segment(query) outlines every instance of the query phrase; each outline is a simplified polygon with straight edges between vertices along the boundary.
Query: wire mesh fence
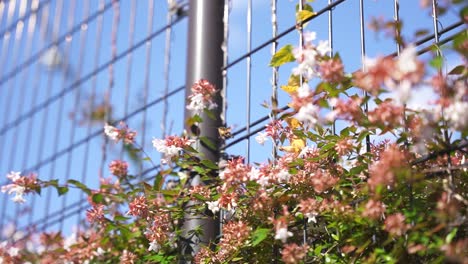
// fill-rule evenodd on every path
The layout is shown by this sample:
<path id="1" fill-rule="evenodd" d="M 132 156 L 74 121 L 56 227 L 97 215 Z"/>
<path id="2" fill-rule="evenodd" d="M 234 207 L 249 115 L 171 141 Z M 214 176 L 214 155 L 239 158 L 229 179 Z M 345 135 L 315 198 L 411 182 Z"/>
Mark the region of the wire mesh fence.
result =
<path id="1" fill-rule="evenodd" d="M 183 130 L 185 72 L 187 44 L 187 25 L 186 16 L 189 5 L 188 1 L 70 0 L 10 0 L 0 2 L 0 39 L 1 45 L 0 96 L 0 171 L 3 176 L 8 172 L 21 170 L 25 173 L 36 173 L 43 179 L 57 179 L 61 182 L 71 179 L 78 180 L 91 187 L 96 187 L 108 177 L 106 167 L 111 160 L 121 158 L 132 161 L 131 171 L 144 179 L 149 179 L 158 170 L 158 166 L 145 162 L 130 149 L 108 142 L 103 136 L 104 123 L 116 125 L 121 121 L 138 131 L 137 142 L 143 149 L 151 149 L 149 138 L 179 133 Z M 379 15 L 399 21 L 412 21 L 398 33 L 408 39 L 417 28 L 429 29 L 417 39 L 412 39 L 421 55 L 430 50 L 432 43 L 449 43 L 455 34 L 463 30 L 463 22 L 457 20 L 456 14 L 439 19 L 436 11 L 429 19 L 423 14 L 415 14 L 419 1 L 369 1 L 339 0 L 318 1 L 313 5 L 315 14 L 299 25 L 295 19 L 296 10 L 304 7 L 303 3 L 271 0 L 234 0 L 225 2 L 224 23 L 217 26 L 224 28 L 224 58 L 222 94 L 224 98 L 223 117 L 226 127 L 231 127 L 233 137 L 225 142 L 222 151 L 230 155 L 245 155 L 247 161 L 258 162 L 269 158 L 278 151 L 274 146 L 258 146 L 250 140 L 280 111 L 287 109 L 288 96 L 279 89 L 280 84 L 286 83 L 291 71 L 289 66 L 278 68 L 268 67 L 271 56 L 282 46 L 293 43 L 300 47 L 305 29 L 317 32 L 318 39 L 327 40 L 332 54 L 339 53 L 350 73 L 360 69 L 365 56 L 397 56 L 402 48 L 390 38 L 370 31 L 368 25 Z M 2 197 L 0 209 L 0 230 L 62 230 L 66 232 L 79 227 L 88 204 L 86 195 L 78 190 L 71 190 L 67 198 L 59 198 L 54 190 L 45 190 L 40 197 L 31 197 L 23 206 L 10 203 L 6 195 Z M 277 104 L 278 112 L 261 106 L 265 102 Z M 346 124 L 336 123 L 332 129 L 340 131 Z M 210 57 L 202 59 L 210 63 Z"/>

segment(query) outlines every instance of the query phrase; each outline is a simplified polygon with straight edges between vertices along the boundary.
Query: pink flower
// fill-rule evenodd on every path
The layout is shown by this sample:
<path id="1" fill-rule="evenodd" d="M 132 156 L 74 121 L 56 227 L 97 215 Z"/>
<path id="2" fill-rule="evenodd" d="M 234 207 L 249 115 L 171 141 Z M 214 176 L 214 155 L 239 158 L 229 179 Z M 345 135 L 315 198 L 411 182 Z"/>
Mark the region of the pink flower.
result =
<path id="1" fill-rule="evenodd" d="M 120 128 L 117 128 L 112 126 L 108 124 L 105 124 L 104 129 L 104 131 L 105 135 L 109 137 L 109 138 L 117 143 L 120 140 L 124 140 L 122 141 L 126 144 L 133 144 L 136 136 L 136 132 L 129 129 L 127 125 L 122 121 L 119 124 Z"/>
<path id="2" fill-rule="evenodd" d="M 214 96 L 217 91 L 214 85 L 213 85 L 208 81 L 204 79 L 201 79 L 193 85 L 191 89 L 192 93 L 189 97 L 189 105 L 187 105 L 187 109 L 192 111 L 198 115 L 202 113 L 205 108 L 211 110 L 217 107 L 217 104 L 213 100 Z"/>
<path id="3" fill-rule="evenodd" d="M 116 176 L 121 177 L 126 176 L 128 172 L 128 163 L 124 161 L 118 160 L 113 160 L 109 165 L 109 169 L 112 174 Z"/>
<path id="4" fill-rule="evenodd" d="M 309 246 L 307 245 L 300 246 L 294 243 L 290 244 L 286 244 L 283 249 L 281 253 L 282 255 L 282 260 L 287 264 L 291 264 L 300 263 L 302 259 L 306 256 L 309 248 Z"/>
<path id="5" fill-rule="evenodd" d="M 148 207 L 146 199 L 144 196 L 140 196 L 136 198 L 129 204 L 129 211 L 126 213 L 129 215 L 135 216 L 139 216 L 143 218 L 147 216 L 148 214 Z"/>
<path id="6" fill-rule="evenodd" d="M 36 178 L 36 174 L 32 173 L 26 176 L 21 176 L 21 173 L 12 171 L 6 177 L 12 181 L 12 183 L 1 187 L 1 192 L 15 195 L 12 199 L 15 203 L 25 203 L 26 201 L 24 195 L 30 192 L 32 192 L 40 186 Z"/>
<path id="7" fill-rule="evenodd" d="M 101 223 L 105 220 L 103 208 L 104 210 L 104 205 L 98 204 L 100 205 L 94 205 L 90 210 L 89 208 L 86 212 L 86 217 L 89 223 Z"/>
<path id="8" fill-rule="evenodd" d="M 382 202 L 374 200 L 369 200 L 365 206 L 364 210 L 362 213 L 363 216 L 366 217 L 373 219 L 378 219 L 382 217 L 385 211 L 385 206 Z"/>
<path id="9" fill-rule="evenodd" d="M 386 220 L 385 219 L 384 228 L 390 235 L 395 236 L 401 236 L 406 233 L 406 232 L 410 227 L 410 225 L 405 223 L 405 217 L 404 215 L 400 213 L 395 213 L 397 214 L 389 215 Z"/>
<path id="10" fill-rule="evenodd" d="M 187 138 L 185 137 L 169 136 L 165 138 L 167 139 L 153 139 L 152 143 L 156 150 L 164 155 L 164 159 L 162 159 L 162 163 L 169 163 L 172 159 L 173 157 L 177 157 L 184 148 L 189 146 L 195 142 L 195 141 Z"/>

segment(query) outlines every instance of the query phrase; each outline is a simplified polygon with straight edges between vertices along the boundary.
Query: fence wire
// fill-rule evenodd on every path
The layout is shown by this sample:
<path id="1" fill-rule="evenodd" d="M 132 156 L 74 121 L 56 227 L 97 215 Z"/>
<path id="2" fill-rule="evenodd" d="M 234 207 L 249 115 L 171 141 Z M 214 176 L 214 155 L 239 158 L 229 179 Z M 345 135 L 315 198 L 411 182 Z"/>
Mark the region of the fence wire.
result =
<path id="1" fill-rule="evenodd" d="M 0 174 L 4 175 L 10 171 L 35 172 L 43 179 L 76 179 L 94 188 L 107 178 L 106 166 L 112 159 L 127 159 L 132 161 L 131 171 L 148 181 L 158 169 L 141 162 L 122 147 L 106 141 L 102 135 L 105 122 L 116 125 L 122 120 L 139 132 L 138 142 L 144 148 L 150 148 L 148 137 L 157 137 L 180 132 L 183 128 L 185 71 L 179 69 L 185 66 L 187 25 L 185 16 L 189 1 L 85 0 L 10 0 L 0 2 L 0 109 Z M 317 32 L 319 39 L 328 40 L 331 55 L 339 53 L 351 73 L 361 68 L 364 57 L 377 55 L 398 56 L 401 46 L 369 31 L 367 27 L 372 18 L 383 13 L 397 22 L 411 18 L 415 1 L 388 1 L 374 2 L 346 0 L 331 0 L 314 3 L 315 15 L 298 24 L 294 20 L 296 5 L 290 1 L 264 0 L 226 1 L 223 26 L 225 34 L 222 96 L 225 100 L 222 113 L 225 126 L 232 127 L 233 138 L 226 141 L 221 150 L 227 154 L 244 155 L 250 162 L 259 162 L 278 155 L 277 147 L 270 145 L 271 151 L 265 151 L 265 147 L 252 147 L 255 142 L 250 140 L 281 112 L 287 110 L 288 96 L 277 88 L 286 82 L 292 67 L 271 68 L 267 66 L 272 55 L 284 44 L 301 43 L 301 26 Z M 74 227 L 78 228 L 88 205 L 84 193 L 73 190 L 58 203 L 56 191 L 46 190 L 40 198 L 31 197 L 26 204 L 18 206 L 8 202 L 8 197 L 3 195 L 0 210 L 0 230 L 13 227 L 19 230 L 69 230 Z M 434 43 L 444 44 L 451 41 L 455 34 L 463 30 L 463 22 L 452 18 L 441 21 L 436 14 L 437 1 L 433 0 L 434 18 L 422 21 L 416 26 L 433 28 L 432 32 L 414 41 L 420 54 L 427 52 Z M 271 111 L 260 106 L 265 100 L 278 109 Z M 333 124 L 332 133 L 338 132 L 341 124 Z M 303 8 L 303 1 L 297 1 L 298 8 Z M 408 35 L 411 28 L 398 34 Z M 304 243 L 308 239 L 305 224 Z M 366 138 L 368 148 L 372 138 Z"/>

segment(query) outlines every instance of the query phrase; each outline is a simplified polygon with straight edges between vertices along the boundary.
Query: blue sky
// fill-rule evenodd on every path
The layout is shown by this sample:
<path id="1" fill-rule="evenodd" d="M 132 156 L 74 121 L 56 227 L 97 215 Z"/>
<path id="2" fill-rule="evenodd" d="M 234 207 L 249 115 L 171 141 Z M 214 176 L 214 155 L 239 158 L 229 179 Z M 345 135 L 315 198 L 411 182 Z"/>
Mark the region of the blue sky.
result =
<path id="1" fill-rule="evenodd" d="M 19 74 L 0 85 L 0 121 L 1 127 L 17 119 L 52 96 L 71 86 L 78 77 L 79 63 L 82 58 L 81 77 L 93 71 L 96 57 L 99 67 L 111 58 L 112 7 L 102 15 L 102 38 L 100 46 L 96 46 L 99 18 L 85 25 L 58 46 L 61 55 L 73 69 L 74 76 L 65 79 L 61 68 L 47 69 L 41 62 L 34 63 Z M 102 130 L 102 125 L 94 125 L 90 131 L 86 126 L 76 126 L 70 117 L 75 105 L 77 90 L 81 92 L 80 111 L 89 111 L 89 98 L 94 88 L 99 102 L 107 92 L 109 76 L 107 67 L 101 72 L 65 95 L 63 99 L 50 104 L 46 111 L 42 110 L 35 113 L 31 123 L 27 120 L 0 136 L 1 159 L 0 164 L 0 175 L 5 175 L 9 170 L 22 171 L 52 156 L 54 152 L 66 149 L 72 140 L 77 143 L 91 133 Z M 125 96 L 128 56 L 115 63 L 115 84 L 112 90 L 111 102 L 114 118 L 118 119 L 125 114 L 124 105 L 128 102 L 128 114 L 145 105 L 144 93 L 148 93 L 146 102 L 152 102 L 164 94 L 165 80 L 164 72 L 165 34 L 160 34 L 133 52 L 129 95 Z M 36 171 L 40 178 L 81 179 L 84 175 L 86 184 L 96 187 L 102 160 L 101 150 L 102 140 L 101 136 L 90 139 L 87 150 L 87 144 L 82 144 L 70 153 L 59 156 L 55 163 L 49 163 Z M 361 64 L 359 20 L 359 0 L 347 0 L 333 9 L 333 51 L 340 53 L 348 73 L 359 69 Z M 1 67 L 1 77 L 44 48 L 44 40 L 38 32 L 38 24 L 28 24 L 32 17 L 25 21 L 23 35 L 11 33 L 10 38 L 0 39 L 2 50 L 0 57 L 5 63 Z M 251 56 L 251 122 L 268 114 L 269 110 L 260 106 L 264 101 L 268 101 L 271 93 L 271 69 L 268 65 L 272 51 L 267 47 Z M 227 121 L 234 131 L 246 125 L 246 90 L 247 78 L 246 61 L 242 61 L 228 70 L 228 100 Z M 380 16 L 387 20 L 393 17 L 393 1 L 385 0 L 364 0 L 366 28 L 365 35 L 367 56 L 387 55 L 397 50 L 392 40 L 369 30 L 367 25 L 372 17 Z M 71 8 L 72 1 L 65 1 L 60 19 L 56 14 L 59 1 L 52 1 L 44 7 L 36 18 L 38 23 L 46 10 L 50 11 L 49 28 L 57 30 L 58 36 L 62 36 L 86 16 L 85 4 L 90 3 L 90 15 L 99 9 L 99 1 L 76 1 L 76 6 Z M 247 14 L 248 0 L 231 0 L 228 50 L 230 62 L 247 53 Z M 187 19 L 183 19 L 173 27 L 171 38 L 171 57 L 168 90 L 175 90 L 185 84 Z M 138 114 L 128 120 L 129 126 L 139 132 L 138 142 L 143 145 L 151 157 L 158 163 L 159 155 L 151 146 L 152 137 L 161 137 L 162 103 L 148 108 L 145 122 L 147 128 L 142 132 L 143 114 Z M 155 32 L 166 25 L 166 1 L 155 0 L 153 23 L 148 27 L 148 13 L 151 8 L 148 1 L 137 1 L 134 37 L 134 44 L 142 40 L 151 32 Z M 409 40 L 414 40 L 411 36 L 414 31 L 423 28 L 432 33 L 433 24 L 428 10 L 419 9 L 419 1 L 400 1 L 400 18 L 404 21 L 403 34 Z M 272 38 L 270 0 L 252 0 L 252 49 Z M 132 10 L 132 1 L 122 0 L 120 4 L 120 21 L 117 33 L 117 55 L 129 48 L 129 32 Z M 168 122 L 172 135 L 182 132 L 184 99 L 182 92 L 170 98 Z M 295 1 L 278 0 L 278 33 L 282 32 L 295 24 Z M 328 40 L 328 12 L 308 23 L 306 30 L 317 32 L 318 40 Z M 20 7 L 33 1 L 19 0 L 8 21 L 8 3 L 1 10 L 0 33 L 21 14 Z M 261 162 L 270 157 L 271 145 L 260 146 L 251 137 L 251 162 Z M 35 200 L 33 211 L 37 218 L 44 216 L 44 206 L 49 196 L 52 201 L 58 201 L 54 191 Z M 298 43 L 298 32 L 294 31 L 279 40 L 279 47 Z M 244 141 L 228 149 L 229 154 L 245 155 L 248 142 Z M 108 162 L 120 156 L 120 148 L 110 143 L 104 167 Z M 456 13 L 450 12 L 439 20 L 442 29 L 457 21 Z M 279 68 L 279 84 L 285 84 L 294 64 Z M 8 201 L 6 209 L 8 219 L 12 219 L 17 211 L 28 206 L 17 207 Z M 328 4 L 326 0 L 318 0 L 311 4 L 316 12 Z M 82 196 L 73 190 L 65 205 L 71 204 Z M 286 105 L 289 96 L 279 90 L 280 106 Z M 59 210 L 63 202 L 50 202 L 51 212 Z M 77 223 L 77 218 L 70 218 L 65 225 L 66 230 Z M 147 47 L 150 47 L 150 68 L 145 67 Z M 447 54 L 448 65 L 456 65 L 456 60 L 452 54 Z M 25 29 L 33 25 L 35 33 L 27 34 Z M 421 90 L 422 97 L 431 97 L 427 90 Z M 24 226 L 28 221 L 19 219 L 20 226 Z M 136 173 L 139 169 L 131 166 L 130 171 Z M 53 38 L 52 34 L 46 40 L 48 44 Z M 80 46 L 83 39 L 85 47 L 82 51 Z M 111 0 L 100 1 L 107 5 Z M 148 86 L 144 86 L 148 75 Z M 103 176 L 110 176 L 106 170 Z M 69 22 L 74 15 L 74 23 Z M 2 202 L 0 209 L 5 210 Z"/>

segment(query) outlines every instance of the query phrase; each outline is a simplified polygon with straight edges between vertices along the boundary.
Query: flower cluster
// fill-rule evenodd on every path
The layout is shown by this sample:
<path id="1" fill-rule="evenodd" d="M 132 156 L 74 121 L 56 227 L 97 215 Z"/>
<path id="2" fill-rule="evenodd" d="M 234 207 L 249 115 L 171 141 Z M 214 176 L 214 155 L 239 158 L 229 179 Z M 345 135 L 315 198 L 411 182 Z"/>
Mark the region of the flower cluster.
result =
<path id="1" fill-rule="evenodd" d="M 111 125 L 107 124 L 104 127 L 104 132 L 109 138 L 115 142 L 117 142 L 121 140 L 126 144 L 130 144 L 134 143 L 136 135 L 135 131 L 129 129 L 127 125 L 122 121 L 119 124 L 120 129 Z"/>
<path id="2" fill-rule="evenodd" d="M 293 70 L 293 74 L 298 76 L 301 75 L 305 78 L 308 79 L 319 76 L 318 67 L 320 58 L 326 55 L 330 52 L 330 46 L 328 41 L 320 41 L 318 45 L 312 43 L 316 38 L 316 32 L 306 32 L 303 34 L 304 38 L 304 46 L 300 47 L 294 49 L 293 54 L 299 64 Z"/>
<path id="3" fill-rule="evenodd" d="M 217 90 L 215 86 L 205 79 L 202 79 L 197 82 L 191 87 L 192 94 L 188 97 L 190 102 L 187 106 L 187 109 L 192 111 L 198 115 L 202 113 L 204 109 L 210 110 L 214 109 L 218 106 L 214 101 L 214 97 Z"/>
<path id="4" fill-rule="evenodd" d="M 371 59 L 367 58 L 365 62 L 365 69 L 359 71 L 354 74 L 356 85 L 376 96 L 382 92 L 382 85 L 386 85 L 390 89 L 397 92 L 398 99 L 403 103 L 407 102 L 410 97 L 412 88 L 422 80 L 425 72 L 424 65 L 417 57 L 417 52 L 414 45 L 408 45 L 401 53 L 397 59 L 386 57 L 375 59 Z"/>
<path id="5" fill-rule="evenodd" d="M 124 161 L 120 160 L 113 160 L 109 165 L 109 169 L 112 174 L 118 177 L 122 177 L 128 174 L 128 163 Z"/>
<path id="6" fill-rule="evenodd" d="M 15 195 L 12 199 L 15 203 L 22 203 L 26 202 L 24 195 L 30 192 L 32 192 L 39 188 L 39 183 L 36 174 L 32 173 L 26 176 L 21 176 L 21 172 L 17 172 L 11 171 L 6 177 L 13 182 L 1 187 L 1 192 Z"/>
<path id="7" fill-rule="evenodd" d="M 164 155 L 164 158 L 160 160 L 163 163 L 169 163 L 173 158 L 178 156 L 183 149 L 189 146 L 195 142 L 194 140 L 184 137 L 172 136 L 168 136 L 164 139 L 153 139 L 152 143 L 155 149 Z"/>

